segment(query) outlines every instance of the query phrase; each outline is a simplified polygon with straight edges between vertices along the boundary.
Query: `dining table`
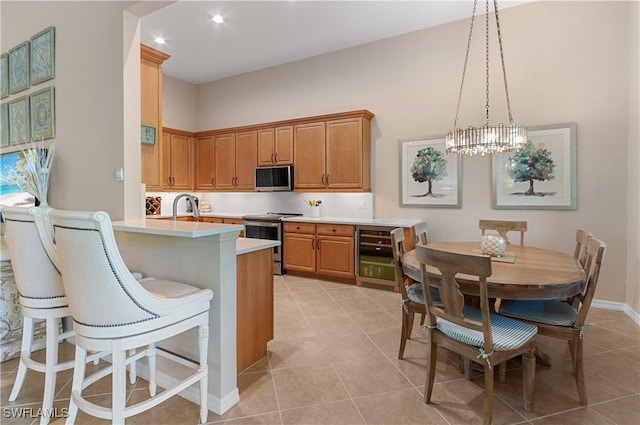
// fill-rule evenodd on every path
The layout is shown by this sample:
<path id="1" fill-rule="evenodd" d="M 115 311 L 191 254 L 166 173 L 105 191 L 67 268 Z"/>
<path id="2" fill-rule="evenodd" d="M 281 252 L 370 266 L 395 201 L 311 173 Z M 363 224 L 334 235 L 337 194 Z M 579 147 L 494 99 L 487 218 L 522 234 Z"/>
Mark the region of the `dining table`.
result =
<path id="1" fill-rule="evenodd" d="M 497 299 L 513 299 L 517 300 L 538 299 L 565 299 L 581 292 L 586 278 L 586 274 L 580 262 L 571 255 L 558 251 L 534 247 L 509 244 L 504 254 L 500 257 L 492 257 L 492 274 L 487 279 L 487 291 L 492 304 Z M 430 242 L 429 247 L 439 250 L 463 254 L 482 255 L 479 242 Z M 403 272 L 414 281 L 422 282 L 421 267 L 417 259 L 415 249 L 406 252 L 402 257 Z M 456 279 L 463 294 L 471 299 L 479 297 L 478 276 L 457 274 Z M 429 285 L 438 287 L 441 276 L 437 268 L 427 266 L 426 269 Z M 550 357 L 537 348 L 536 352 L 537 363 L 546 366 L 550 366 Z"/>
<path id="2" fill-rule="evenodd" d="M 502 257 L 492 257 L 492 274 L 487 279 L 487 288 L 489 297 L 499 299 L 562 299 L 573 296 L 581 292 L 586 276 L 585 272 L 578 260 L 571 255 L 554 250 L 510 244 Z M 436 242 L 428 244 L 431 248 L 454 253 L 482 255 L 479 242 Z M 409 250 L 401 257 L 405 275 L 418 282 L 422 281 L 421 268 L 414 250 Z M 458 273 L 456 277 L 462 293 L 473 296 L 479 296 L 478 277 Z M 436 268 L 426 267 L 430 286 L 439 286 L 440 273 Z"/>

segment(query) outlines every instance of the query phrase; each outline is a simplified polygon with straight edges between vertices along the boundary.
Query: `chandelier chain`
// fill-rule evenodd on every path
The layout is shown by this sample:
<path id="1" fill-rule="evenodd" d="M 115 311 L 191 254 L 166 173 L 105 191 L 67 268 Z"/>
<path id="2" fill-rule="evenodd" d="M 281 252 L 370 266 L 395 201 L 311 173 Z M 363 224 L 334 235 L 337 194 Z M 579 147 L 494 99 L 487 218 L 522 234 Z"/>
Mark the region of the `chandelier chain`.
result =
<path id="1" fill-rule="evenodd" d="M 474 0 L 473 12 L 471 19 L 469 32 L 467 44 L 465 58 L 463 68 L 462 76 L 459 93 L 457 102 L 456 111 L 453 128 L 457 128 L 460 107 L 466 71 L 468 60 L 469 53 L 473 30 L 474 21 L 476 12 L 477 0 Z"/>
<path id="2" fill-rule="evenodd" d="M 489 2 L 486 0 L 485 5 L 485 62 L 486 72 L 485 76 L 486 84 L 486 100 L 485 104 L 486 118 L 486 124 L 489 125 L 490 116 L 489 115 L 489 72 L 490 74 L 489 65 L 489 6 Z"/>
<path id="3" fill-rule="evenodd" d="M 513 119 L 508 88 L 504 55 L 502 40 L 501 29 L 498 10 L 497 0 L 494 0 L 494 6 L 496 23 L 497 31 L 500 53 L 504 84 L 506 97 L 507 107 L 508 111 L 509 123 L 513 123 Z"/>

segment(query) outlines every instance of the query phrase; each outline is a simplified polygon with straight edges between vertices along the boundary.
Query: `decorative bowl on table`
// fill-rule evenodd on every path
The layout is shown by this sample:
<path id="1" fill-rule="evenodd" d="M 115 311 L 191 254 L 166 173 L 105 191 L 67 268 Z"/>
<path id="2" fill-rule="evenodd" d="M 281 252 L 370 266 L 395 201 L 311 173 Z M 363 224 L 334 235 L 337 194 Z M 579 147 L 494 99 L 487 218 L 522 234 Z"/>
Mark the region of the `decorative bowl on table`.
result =
<path id="1" fill-rule="evenodd" d="M 503 256 L 507 246 L 505 239 L 503 237 L 496 235 L 486 235 L 482 237 L 480 244 L 480 249 L 483 254 L 492 256 L 493 257 L 501 257 Z"/>

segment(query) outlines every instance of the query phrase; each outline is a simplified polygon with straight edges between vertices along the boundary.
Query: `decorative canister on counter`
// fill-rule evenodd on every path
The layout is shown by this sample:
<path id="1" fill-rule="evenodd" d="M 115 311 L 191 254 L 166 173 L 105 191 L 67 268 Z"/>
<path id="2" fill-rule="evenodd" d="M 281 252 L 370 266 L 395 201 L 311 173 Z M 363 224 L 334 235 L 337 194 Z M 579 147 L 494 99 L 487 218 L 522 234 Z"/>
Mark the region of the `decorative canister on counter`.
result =
<path id="1" fill-rule="evenodd" d="M 493 257 L 501 257 L 503 256 L 507 246 L 505 239 L 503 237 L 496 235 L 486 235 L 482 237 L 480 244 L 480 249 L 483 254 L 492 256 Z"/>

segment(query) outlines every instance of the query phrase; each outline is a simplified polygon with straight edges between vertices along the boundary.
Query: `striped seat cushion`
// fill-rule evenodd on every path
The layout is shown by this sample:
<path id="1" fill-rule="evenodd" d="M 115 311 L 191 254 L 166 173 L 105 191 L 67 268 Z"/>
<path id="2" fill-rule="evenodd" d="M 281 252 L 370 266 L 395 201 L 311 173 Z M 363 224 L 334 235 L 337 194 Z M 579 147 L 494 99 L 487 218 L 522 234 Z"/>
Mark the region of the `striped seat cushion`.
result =
<path id="1" fill-rule="evenodd" d="M 422 288 L 422 284 L 418 282 L 412 284 L 406 288 L 408 297 L 412 301 L 417 303 L 424 304 L 425 303 L 423 290 Z M 430 287 L 430 292 L 434 305 L 442 306 L 438 289 L 434 287 Z"/>
<path id="2" fill-rule="evenodd" d="M 515 318 L 552 325 L 570 327 L 574 326 L 577 315 L 577 310 L 572 306 L 566 302 L 555 300 L 502 300 L 499 309 L 499 313 L 503 315 Z"/>
<path id="3" fill-rule="evenodd" d="M 537 334 L 537 327 L 533 325 L 528 324 L 493 313 L 490 316 L 492 332 L 492 336 L 494 345 L 493 350 L 500 351 L 505 351 L 515 349 L 526 343 Z M 442 319 L 438 317 L 437 324 L 437 329 L 451 338 L 466 344 L 480 348 L 484 348 L 484 336 L 482 332 L 469 329 Z M 481 310 L 466 305 L 463 310 L 464 316 L 469 319 L 482 322 Z M 490 347 L 485 348 L 488 351 Z"/>

